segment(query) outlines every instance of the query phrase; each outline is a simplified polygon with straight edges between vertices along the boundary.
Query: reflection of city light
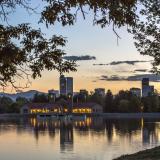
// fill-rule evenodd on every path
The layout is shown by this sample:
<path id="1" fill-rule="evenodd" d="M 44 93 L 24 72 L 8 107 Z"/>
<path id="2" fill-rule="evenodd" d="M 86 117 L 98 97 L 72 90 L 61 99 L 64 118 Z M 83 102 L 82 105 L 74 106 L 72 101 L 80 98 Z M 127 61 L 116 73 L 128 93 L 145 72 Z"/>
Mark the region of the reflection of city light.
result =
<path id="1" fill-rule="evenodd" d="M 36 118 L 31 118 L 30 120 L 32 126 L 33 124 L 33 127 L 35 127 L 37 123 L 37 122 Z"/>
<path id="2" fill-rule="evenodd" d="M 87 117 L 86 120 L 87 127 L 88 126 L 92 125 L 91 124 L 91 117 Z"/>
<path id="3" fill-rule="evenodd" d="M 91 117 L 87 117 L 85 120 L 75 121 L 74 120 L 74 125 L 77 127 L 85 126 L 84 127 L 86 126 L 87 127 L 91 126 L 92 121 Z"/>
<path id="4" fill-rule="evenodd" d="M 67 110 L 65 107 L 64 112 L 68 112 L 68 108 Z"/>
<path id="5" fill-rule="evenodd" d="M 78 123 L 76 122 L 78 121 L 75 121 L 75 125 L 76 127 Z"/>
<path id="6" fill-rule="evenodd" d="M 144 126 L 144 120 L 145 119 L 141 118 L 141 126 L 142 130 Z"/>
<path id="7" fill-rule="evenodd" d="M 58 109 L 54 109 L 54 112 L 58 112 Z"/>

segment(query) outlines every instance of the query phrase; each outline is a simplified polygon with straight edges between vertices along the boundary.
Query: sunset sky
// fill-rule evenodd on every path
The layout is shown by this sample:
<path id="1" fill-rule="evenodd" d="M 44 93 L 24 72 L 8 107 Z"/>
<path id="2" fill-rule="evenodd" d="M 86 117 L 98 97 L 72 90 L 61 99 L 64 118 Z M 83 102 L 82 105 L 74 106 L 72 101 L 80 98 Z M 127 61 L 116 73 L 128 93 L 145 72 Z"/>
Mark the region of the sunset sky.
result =
<path id="1" fill-rule="evenodd" d="M 50 26 L 47 30 L 45 24 L 38 24 L 40 14 L 28 14 L 25 10 L 21 8 L 17 8 L 17 11 L 13 14 L 9 16 L 9 24 L 15 25 L 21 23 L 31 23 L 32 26 L 36 28 L 41 28 L 43 33 L 45 33 L 47 38 L 50 38 L 53 34 L 62 35 L 68 39 L 68 42 L 65 48 L 63 48 L 66 52 L 68 56 L 78 56 L 87 55 L 96 57 L 96 60 L 77 61 L 78 67 L 78 71 L 74 73 L 66 74 L 68 76 L 74 76 L 74 91 L 84 88 L 90 91 L 95 89 L 93 88 L 103 87 L 107 89 L 111 89 L 115 93 L 122 89 L 128 89 L 132 87 L 141 87 L 141 83 L 138 81 L 128 81 L 127 76 L 133 76 L 139 74 L 148 74 L 151 68 L 150 57 L 140 55 L 135 48 L 134 43 L 132 36 L 128 34 L 125 27 L 118 30 L 117 31 L 121 38 L 117 46 L 117 39 L 111 27 L 107 27 L 103 29 L 100 28 L 100 26 L 92 26 L 92 15 L 88 14 L 85 21 L 81 16 L 79 17 L 76 24 L 73 26 L 66 27 L 62 27 L 59 23 L 54 26 Z M 46 92 L 50 89 L 59 89 L 59 74 L 55 71 L 47 72 L 49 71 L 44 71 L 41 78 L 32 81 L 32 85 L 25 90 L 33 89 Z M 136 62 L 133 64 L 122 63 L 114 65 L 105 65 L 110 63 L 113 61 L 136 61 L 146 61 L 144 62 Z M 151 83 L 154 84 L 156 89 L 160 90 L 160 85 L 156 82 Z M 40 9 L 42 7 L 34 0 L 34 5 Z M 10 87 L 6 91 L 11 92 Z M 102 63 L 103 65 L 97 65 Z M 17 83 L 23 83 L 22 81 Z"/>

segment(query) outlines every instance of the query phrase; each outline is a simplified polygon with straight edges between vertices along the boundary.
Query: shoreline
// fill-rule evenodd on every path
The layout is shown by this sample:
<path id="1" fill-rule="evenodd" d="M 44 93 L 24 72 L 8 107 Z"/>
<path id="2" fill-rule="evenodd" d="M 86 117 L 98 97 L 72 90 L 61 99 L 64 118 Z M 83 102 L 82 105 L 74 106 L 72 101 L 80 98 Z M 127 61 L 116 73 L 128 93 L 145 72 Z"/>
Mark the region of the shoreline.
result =
<path id="1" fill-rule="evenodd" d="M 155 119 L 160 118 L 160 113 L 102 113 L 100 114 L 88 114 L 88 116 L 95 117 L 101 117 L 105 119 L 135 119 L 146 118 Z M 0 118 L 13 117 L 25 117 L 36 116 L 34 115 L 28 114 L 12 113 L 2 113 L 4 114 L 0 114 Z M 74 113 L 73 115 L 75 115 Z"/>
<path id="2" fill-rule="evenodd" d="M 147 150 L 140 151 L 136 153 L 127 155 L 123 155 L 117 158 L 113 159 L 114 160 L 160 160 L 160 147 L 158 147 L 160 146 L 149 149 L 145 149 Z"/>
<path id="3" fill-rule="evenodd" d="M 124 118 L 128 119 L 132 119 L 130 118 L 134 119 L 135 117 L 135 119 L 144 118 L 149 118 L 153 119 L 160 118 L 160 113 L 104 113 L 101 115 L 99 115 L 105 118 L 108 118 L 113 119 L 111 118 L 118 119 L 124 119 L 122 118 L 126 119 Z"/>

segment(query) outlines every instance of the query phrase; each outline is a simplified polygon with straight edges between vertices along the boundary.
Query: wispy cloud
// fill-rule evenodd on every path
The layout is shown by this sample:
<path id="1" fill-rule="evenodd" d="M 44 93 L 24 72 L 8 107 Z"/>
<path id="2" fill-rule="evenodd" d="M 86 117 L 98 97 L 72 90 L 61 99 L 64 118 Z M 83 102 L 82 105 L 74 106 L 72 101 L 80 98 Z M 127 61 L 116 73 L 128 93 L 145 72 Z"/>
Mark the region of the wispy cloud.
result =
<path id="1" fill-rule="evenodd" d="M 99 79 L 99 80 L 110 81 L 120 81 L 124 80 L 129 81 L 140 81 L 144 78 L 149 78 L 150 81 L 155 82 L 160 82 L 160 75 L 152 74 L 139 74 L 141 75 L 136 75 L 125 77 L 124 77 L 117 75 L 108 76 L 102 75 Z"/>
<path id="2" fill-rule="evenodd" d="M 92 60 L 96 60 L 96 57 L 94 56 L 86 55 L 83 55 L 79 56 L 64 56 L 63 59 L 68 60 L 79 61 Z"/>
<path id="3" fill-rule="evenodd" d="M 149 78 L 150 81 L 155 82 L 160 82 L 160 75 L 152 74 L 143 74 L 139 75 L 129 76 L 127 79 L 130 81 L 140 81 L 144 78 Z"/>
<path id="4" fill-rule="evenodd" d="M 134 72 L 150 72 L 146 69 L 135 69 Z"/>
<path id="5" fill-rule="evenodd" d="M 126 78 L 125 77 L 121 77 L 117 75 L 108 76 L 102 75 L 99 80 L 110 81 L 117 81 L 126 80 Z"/>
<path id="6" fill-rule="evenodd" d="M 151 62 L 149 61 L 138 60 L 134 60 L 132 61 L 114 61 L 106 64 L 102 63 L 96 64 L 92 64 L 95 65 L 101 66 L 108 65 L 118 65 L 122 64 L 135 65 L 137 63 L 142 63 Z"/>

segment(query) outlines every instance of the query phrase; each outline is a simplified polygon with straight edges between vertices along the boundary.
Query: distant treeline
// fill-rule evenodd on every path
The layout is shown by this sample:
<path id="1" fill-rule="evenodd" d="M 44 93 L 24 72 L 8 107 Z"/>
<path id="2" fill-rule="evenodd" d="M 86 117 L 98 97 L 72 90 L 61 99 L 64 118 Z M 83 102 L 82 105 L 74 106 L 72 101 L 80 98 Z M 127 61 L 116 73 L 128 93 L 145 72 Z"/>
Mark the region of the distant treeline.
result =
<path id="1" fill-rule="evenodd" d="M 147 97 L 138 97 L 130 92 L 131 91 L 125 91 L 123 90 L 119 91 L 119 93 L 113 96 L 112 92 L 109 89 L 104 97 L 95 93 L 93 93 L 89 95 L 86 94 L 85 96 L 82 94 L 80 94 L 74 97 L 74 102 L 76 102 L 76 100 L 80 102 L 94 102 L 99 104 L 103 106 L 104 113 L 105 112 L 109 112 L 113 113 L 118 112 L 128 113 L 145 112 L 160 112 L 160 98 L 157 93 L 154 93 L 154 94 Z"/>
<path id="2" fill-rule="evenodd" d="M 120 90 L 118 94 L 114 95 L 112 93 L 109 89 L 104 97 L 95 93 L 88 94 L 88 92 L 84 93 L 80 93 L 72 97 L 70 96 L 61 96 L 57 98 L 53 96 L 45 94 L 35 94 L 33 99 L 31 100 L 27 100 L 26 98 L 18 97 L 15 102 L 11 99 L 7 97 L 1 97 L 0 100 L 0 113 L 19 113 L 22 106 L 30 102 L 39 103 L 44 103 L 60 101 L 63 103 L 68 102 L 78 103 L 89 102 L 94 102 L 99 104 L 104 107 L 103 108 L 104 113 L 105 112 L 109 112 L 114 113 L 116 112 L 125 113 L 148 112 L 160 112 L 160 97 L 155 92 L 154 94 L 147 97 L 138 97 L 134 95 L 129 91 Z"/>

